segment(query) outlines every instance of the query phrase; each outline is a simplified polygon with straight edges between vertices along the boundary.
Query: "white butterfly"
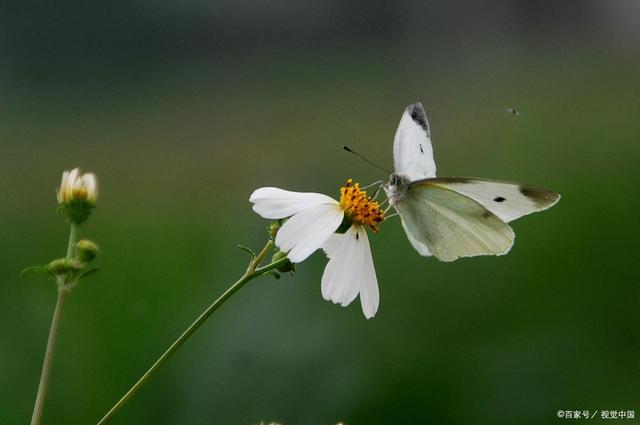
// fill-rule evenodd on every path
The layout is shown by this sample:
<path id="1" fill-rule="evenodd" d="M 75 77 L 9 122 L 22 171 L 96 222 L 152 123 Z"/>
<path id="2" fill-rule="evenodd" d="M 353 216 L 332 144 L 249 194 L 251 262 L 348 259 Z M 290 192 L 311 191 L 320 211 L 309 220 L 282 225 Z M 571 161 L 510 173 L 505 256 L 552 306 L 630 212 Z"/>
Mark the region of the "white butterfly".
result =
<path id="1" fill-rule="evenodd" d="M 560 195 L 554 192 L 514 182 L 468 177 L 436 177 L 436 170 L 431 143 L 429 126 L 423 106 L 418 102 L 407 107 L 400 121 L 394 140 L 393 154 L 395 172 L 384 187 L 390 202 L 399 213 L 403 227 L 411 244 L 421 255 L 428 256 L 432 255 L 443 261 L 452 261 L 462 257 L 485 255 L 504 255 L 511 249 L 515 238 L 514 232 L 507 223 L 528 214 L 549 208 L 558 202 Z"/>

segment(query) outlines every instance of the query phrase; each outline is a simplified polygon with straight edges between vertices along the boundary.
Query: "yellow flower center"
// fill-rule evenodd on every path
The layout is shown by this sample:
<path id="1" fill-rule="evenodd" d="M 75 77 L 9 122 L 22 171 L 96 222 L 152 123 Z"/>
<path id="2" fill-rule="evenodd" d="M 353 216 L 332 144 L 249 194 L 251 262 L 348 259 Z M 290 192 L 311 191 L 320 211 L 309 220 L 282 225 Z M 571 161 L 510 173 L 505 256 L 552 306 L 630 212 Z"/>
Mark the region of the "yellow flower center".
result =
<path id="1" fill-rule="evenodd" d="M 88 192 L 86 188 L 82 187 L 80 188 L 76 188 L 71 191 L 71 199 L 79 199 L 86 200 L 88 197 Z"/>
<path id="2" fill-rule="evenodd" d="M 345 217 L 353 223 L 368 226 L 377 234 L 378 229 L 376 225 L 384 220 L 384 211 L 380 209 L 379 203 L 370 198 L 372 197 L 367 197 L 367 192 L 360 189 L 358 182 L 354 184 L 352 179 L 348 179 L 345 185 L 340 188 L 340 207 L 345 211 Z"/>

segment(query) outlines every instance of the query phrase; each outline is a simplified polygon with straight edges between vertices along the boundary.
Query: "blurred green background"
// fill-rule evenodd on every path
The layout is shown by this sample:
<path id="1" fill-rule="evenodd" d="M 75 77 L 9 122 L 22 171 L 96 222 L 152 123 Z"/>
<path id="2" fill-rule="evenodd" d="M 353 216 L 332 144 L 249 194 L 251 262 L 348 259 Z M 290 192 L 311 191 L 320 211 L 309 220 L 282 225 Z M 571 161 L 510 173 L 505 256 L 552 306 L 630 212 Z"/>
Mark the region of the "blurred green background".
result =
<path id="1" fill-rule="evenodd" d="M 637 185 L 640 154 L 640 6 L 633 0 L 566 2 L 392 2 L 288 1 L 152 2 L 125 0 L 117 2 L 13 2 L 0 8 L 0 194 L 0 276 L 2 280 L 0 351 L 0 424 L 29 423 L 55 298 L 55 285 L 44 278 L 18 279 L 20 269 L 64 255 L 69 228 L 56 210 L 55 190 L 63 170 L 78 166 L 98 174 L 100 189 L 99 207 L 81 232 L 101 244 L 100 272 L 75 289 L 67 302 L 44 420 L 45 424 L 94 424 L 198 313 L 240 275 L 248 259 L 235 245 L 263 246 L 267 222 L 251 212 L 247 197 L 255 188 L 268 185 L 337 195 L 339 186 L 350 176 L 364 184 L 387 177 L 339 148 L 345 143 L 390 169 L 392 138 L 405 105 L 420 99 L 428 111 L 439 174 L 481 176 L 521 181 L 556 190 L 564 196 L 556 208 L 514 222 L 518 240 L 509 256 L 473 258 L 445 264 L 418 255 L 410 246 L 397 219 L 386 223 L 371 241 L 382 301 L 376 319 L 366 321 L 357 302 L 345 309 L 322 300 L 319 282 L 326 259 L 319 253 L 300 265 L 294 278 L 254 281 L 227 302 L 112 423 L 116 424 L 256 424 L 266 420 L 291 424 L 543 424 L 557 422 L 556 410 L 640 410 L 640 302 L 638 252 L 640 198 Z M 511 116 L 505 109 L 518 108 L 521 116 Z"/>

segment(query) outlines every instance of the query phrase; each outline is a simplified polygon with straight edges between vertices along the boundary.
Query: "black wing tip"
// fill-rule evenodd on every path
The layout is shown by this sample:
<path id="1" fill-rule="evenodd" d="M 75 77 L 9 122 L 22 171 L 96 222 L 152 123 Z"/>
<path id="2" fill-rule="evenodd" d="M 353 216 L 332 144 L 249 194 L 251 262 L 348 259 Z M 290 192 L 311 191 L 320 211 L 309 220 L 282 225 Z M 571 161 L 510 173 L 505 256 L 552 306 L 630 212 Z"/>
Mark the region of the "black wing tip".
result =
<path id="1" fill-rule="evenodd" d="M 415 122 L 419 125 L 429 134 L 429 125 L 424 108 L 421 102 L 418 101 L 407 106 L 406 110 L 409 114 L 414 122 Z"/>
<path id="2" fill-rule="evenodd" d="M 519 186 L 519 191 L 525 196 L 530 199 L 539 207 L 545 209 L 550 207 L 556 204 L 560 200 L 561 194 L 545 189 L 528 185 L 523 184 Z"/>

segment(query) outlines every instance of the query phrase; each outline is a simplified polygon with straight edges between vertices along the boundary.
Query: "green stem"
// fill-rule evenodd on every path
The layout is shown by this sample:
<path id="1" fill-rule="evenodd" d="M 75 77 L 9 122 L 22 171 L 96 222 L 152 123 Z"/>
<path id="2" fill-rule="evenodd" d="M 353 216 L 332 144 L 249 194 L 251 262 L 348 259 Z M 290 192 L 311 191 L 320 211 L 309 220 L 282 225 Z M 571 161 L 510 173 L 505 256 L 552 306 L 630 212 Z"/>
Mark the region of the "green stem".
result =
<path id="1" fill-rule="evenodd" d="M 31 425 L 38 425 L 41 420 L 44 408 L 45 400 L 48 387 L 49 379 L 54 353 L 54 349 L 56 342 L 62 315 L 62 311 L 65 300 L 68 293 L 68 289 L 59 286 L 57 300 L 51 324 L 41 375 L 38 391 L 32 416 Z"/>
<path id="2" fill-rule="evenodd" d="M 36 425 L 40 424 L 42 418 L 49 380 L 59 328 L 61 320 L 64 303 L 69 292 L 69 288 L 65 287 L 65 282 L 58 282 L 58 288 L 57 299 L 51 323 L 41 374 L 39 385 L 31 421 L 31 425 Z M 72 258 L 77 236 L 77 225 L 72 222 L 71 226 L 67 251 L 67 258 Z"/>
<path id="3" fill-rule="evenodd" d="M 232 285 L 203 312 L 170 346 L 144 374 L 114 406 L 109 411 L 98 423 L 98 425 L 103 425 L 109 422 L 115 415 L 140 389 L 169 359 L 210 316 L 227 300 L 242 287 L 251 280 L 279 267 L 289 261 L 286 257 L 271 263 L 262 267 L 258 267 L 273 247 L 273 241 L 269 241 L 255 259 L 252 260 L 247 270 L 241 278 Z"/>
<path id="4" fill-rule="evenodd" d="M 71 225 L 69 238 L 67 250 L 66 258 L 69 259 L 73 258 L 74 254 L 74 249 L 77 242 L 77 235 L 78 225 L 72 222 Z"/>

